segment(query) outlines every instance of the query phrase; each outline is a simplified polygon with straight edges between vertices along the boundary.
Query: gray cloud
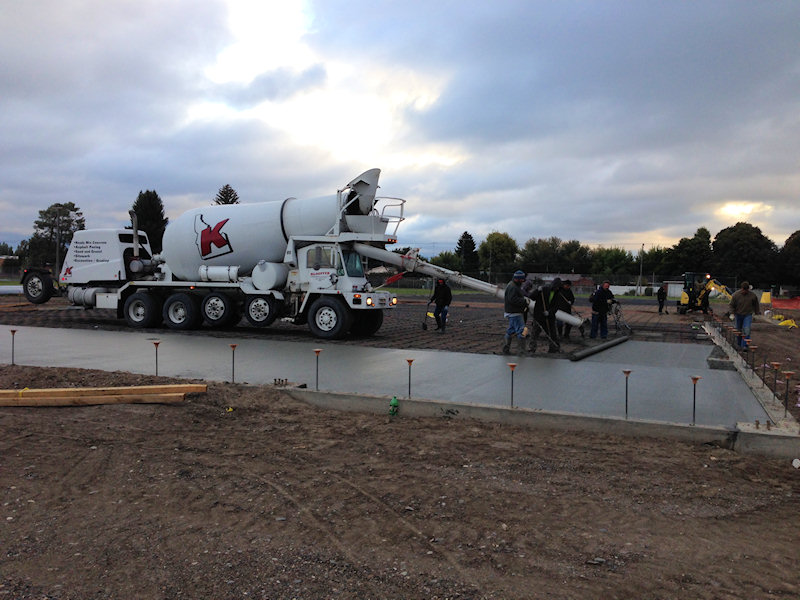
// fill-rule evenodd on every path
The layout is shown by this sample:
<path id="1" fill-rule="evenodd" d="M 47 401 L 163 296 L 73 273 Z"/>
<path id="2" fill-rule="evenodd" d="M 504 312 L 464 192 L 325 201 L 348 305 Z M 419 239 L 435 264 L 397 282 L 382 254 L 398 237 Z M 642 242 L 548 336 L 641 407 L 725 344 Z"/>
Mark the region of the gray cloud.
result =
<path id="1" fill-rule="evenodd" d="M 409 198 L 407 214 L 419 217 L 401 226 L 399 243 L 448 248 L 466 228 L 478 239 L 492 230 L 507 231 L 521 243 L 533 236 L 633 246 L 661 238 L 674 241 L 706 225 L 713 234 L 737 220 L 717 217 L 714 211 L 726 201 L 763 203 L 773 208 L 749 218 L 778 244 L 800 226 L 798 159 L 800 152 L 800 5 L 792 2 L 706 1 L 687 3 L 504 0 L 501 4 L 474 1 L 389 3 L 360 0 L 311 2 L 312 27 L 304 38 L 319 60 L 299 73 L 287 67 L 259 74 L 249 83 L 212 84 L 203 73 L 232 40 L 224 2 L 86 2 L 70 7 L 55 1 L 6 3 L 0 23 L 0 49 L 5 61 L 0 77 L 0 204 L 0 241 L 16 242 L 29 234 L 38 211 L 56 201 L 75 201 L 85 212 L 89 226 L 118 225 L 140 189 L 157 189 L 171 214 L 210 200 L 222 184 L 231 183 L 245 202 L 330 193 L 360 171 L 375 166 L 383 168 L 382 192 Z M 187 108 L 200 101 L 223 102 L 233 110 L 248 109 L 265 102 L 289 102 L 297 95 L 329 84 L 328 60 L 391 74 L 411 71 L 442 82 L 442 92 L 433 107 L 407 109 L 397 149 L 423 152 L 427 145 L 455 146 L 467 158 L 451 167 L 350 164 L 320 148 L 295 145 L 276 124 L 249 119 L 187 120 Z"/>

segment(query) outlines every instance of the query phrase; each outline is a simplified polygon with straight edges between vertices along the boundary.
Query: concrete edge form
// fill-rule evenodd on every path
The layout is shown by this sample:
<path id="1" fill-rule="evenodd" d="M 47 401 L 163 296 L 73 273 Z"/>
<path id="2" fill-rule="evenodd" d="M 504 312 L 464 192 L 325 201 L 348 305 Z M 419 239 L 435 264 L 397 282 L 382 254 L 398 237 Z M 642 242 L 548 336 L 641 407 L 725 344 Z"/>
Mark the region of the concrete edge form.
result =
<path id="1" fill-rule="evenodd" d="M 800 437 L 773 432 L 758 433 L 727 429 L 722 427 L 701 427 L 667 423 L 629 420 L 516 408 L 442 402 L 432 400 L 399 398 L 399 418 L 404 417 L 475 419 L 485 421 L 544 429 L 571 431 L 584 431 L 633 437 L 661 438 L 700 444 L 711 444 L 745 454 L 760 455 L 775 458 L 794 458 L 800 456 Z M 316 391 L 297 388 L 285 388 L 286 392 L 294 399 L 319 407 L 334 410 L 383 415 L 388 415 L 390 398 Z"/>
<path id="2" fill-rule="evenodd" d="M 769 417 L 771 421 L 782 429 L 793 428 L 797 429 L 798 424 L 792 415 L 787 412 L 785 407 L 753 370 L 749 368 L 742 356 L 726 341 L 719 331 L 706 322 L 704 327 L 713 343 L 725 353 L 733 369 L 737 371 L 742 379 Z"/>
<path id="3" fill-rule="evenodd" d="M 516 408 L 454 403 L 423 399 L 398 398 L 400 408 L 398 417 L 447 418 L 470 419 L 544 429 L 611 434 L 629 437 L 661 438 L 699 444 L 710 444 L 735 451 L 744 455 L 758 455 L 773 458 L 800 458 L 800 436 L 777 431 L 746 431 L 721 427 L 691 426 L 678 424 L 624 419 Z M 383 415 L 388 415 L 390 398 L 318 391 L 298 388 L 283 388 L 293 398 L 321 408 L 343 411 Z"/>

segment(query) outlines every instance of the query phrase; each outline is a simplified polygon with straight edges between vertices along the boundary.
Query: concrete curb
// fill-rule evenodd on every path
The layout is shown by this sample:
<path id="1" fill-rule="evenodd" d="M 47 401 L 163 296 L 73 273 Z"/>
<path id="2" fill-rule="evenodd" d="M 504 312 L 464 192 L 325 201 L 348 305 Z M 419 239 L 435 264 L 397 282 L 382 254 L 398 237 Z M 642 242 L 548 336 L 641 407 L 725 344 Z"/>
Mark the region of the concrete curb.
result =
<path id="1" fill-rule="evenodd" d="M 435 400 L 400 398 L 399 418 L 405 417 L 471 419 L 543 429 L 552 429 L 566 431 L 585 431 L 631 437 L 660 438 L 700 444 L 710 444 L 733 450 L 742 454 L 766 456 L 776 458 L 800 458 L 800 436 L 788 434 L 784 431 L 743 431 L 739 429 L 730 430 L 720 427 L 689 426 L 680 424 L 632 420 L 536 410 L 434 401 Z M 388 415 L 390 398 L 318 391 L 296 388 L 285 388 L 286 392 L 295 399 L 326 409 L 382 415 Z"/>

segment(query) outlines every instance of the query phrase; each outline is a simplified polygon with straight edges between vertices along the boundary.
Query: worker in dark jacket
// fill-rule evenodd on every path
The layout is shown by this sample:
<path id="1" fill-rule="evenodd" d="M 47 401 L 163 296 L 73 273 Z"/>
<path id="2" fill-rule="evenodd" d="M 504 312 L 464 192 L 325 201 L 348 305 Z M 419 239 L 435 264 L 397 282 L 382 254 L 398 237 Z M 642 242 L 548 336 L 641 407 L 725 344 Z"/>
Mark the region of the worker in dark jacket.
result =
<path id="1" fill-rule="evenodd" d="M 452 291 L 443 278 L 438 278 L 433 294 L 429 302 L 435 302 L 434 316 L 436 323 L 436 329 L 445 334 L 447 318 L 449 310 L 449 305 L 452 300 Z"/>
<path id="2" fill-rule="evenodd" d="M 729 306 L 729 314 L 733 313 L 735 320 L 735 327 L 737 331 L 741 332 L 737 339 L 737 345 L 743 348 L 747 347 L 750 339 L 750 334 L 753 316 L 761 313 L 760 308 L 760 302 L 758 297 L 750 288 L 749 281 L 743 281 L 739 289 L 732 295 Z"/>
<path id="3" fill-rule="evenodd" d="M 566 280 L 562 282 L 561 289 L 555 294 L 554 307 L 555 311 L 560 310 L 568 314 L 572 314 L 572 307 L 575 301 L 575 297 L 571 288 L 571 281 Z M 559 337 L 565 340 L 569 340 L 572 325 L 561 321 L 556 321 L 557 328 Z"/>
<path id="4" fill-rule="evenodd" d="M 551 284 L 543 286 L 534 291 L 531 297 L 535 302 L 532 313 L 534 322 L 533 331 L 530 347 L 530 352 L 535 352 L 539 335 L 544 332 L 549 342 L 548 352 L 554 353 L 559 351 L 558 336 L 555 317 L 557 298 L 562 286 L 561 278 L 555 278 Z"/>
<path id="5" fill-rule="evenodd" d="M 604 281 L 600 288 L 594 292 L 592 300 L 592 318 L 590 336 L 593 339 L 597 337 L 599 327 L 601 339 L 606 339 L 608 335 L 607 318 L 612 305 L 615 301 L 613 293 L 610 290 L 610 281 Z"/>
<path id="6" fill-rule="evenodd" d="M 508 319 L 508 327 L 504 337 L 504 342 L 502 348 L 503 354 L 510 354 L 511 337 L 516 335 L 518 342 L 518 353 L 523 354 L 525 345 L 523 313 L 528 305 L 528 300 L 524 295 L 521 287 L 526 278 L 526 274 L 519 270 L 514 273 L 511 281 L 507 284 L 504 294 L 504 317 Z"/>
<path id="7" fill-rule="evenodd" d="M 661 314 L 663 310 L 667 315 L 669 311 L 664 311 L 664 305 L 667 297 L 667 293 L 666 284 L 662 284 L 662 286 L 658 290 L 656 295 L 658 303 L 658 313 Z"/>

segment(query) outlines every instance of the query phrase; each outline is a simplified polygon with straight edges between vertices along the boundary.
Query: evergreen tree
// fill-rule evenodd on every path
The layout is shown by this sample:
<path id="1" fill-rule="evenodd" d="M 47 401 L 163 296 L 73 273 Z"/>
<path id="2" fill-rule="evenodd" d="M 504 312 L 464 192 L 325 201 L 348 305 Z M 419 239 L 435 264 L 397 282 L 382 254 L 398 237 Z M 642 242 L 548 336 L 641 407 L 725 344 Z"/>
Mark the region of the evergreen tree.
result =
<path id="1" fill-rule="evenodd" d="M 214 200 L 214 204 L 219 205 L 239 204 L 239 198 L 237 192 L 229 185 L 227 184 L 220 188 Z"/>
<path id="2" fill-rule="evenodd" d="M 470 276 L 477 276 L 479 269 L 479 259 L 474 238 L 466 230 L 459 239 L 454 253 L 459 257 L 459 270 L 463 273 Z"/>
<path id="3" fill-rule="evenodd" d="M 146 190 L 145 192 L 140 191 L 137 198 L 131 209 L 137 214 L 138 227 L 147 234 L 153 253 L 159 253 L 162 249 L 162 240 L 165 229 L 168 223 L 168 219 L 164 214 L 164 207 L 161 199 L 155 191 Z"/>

